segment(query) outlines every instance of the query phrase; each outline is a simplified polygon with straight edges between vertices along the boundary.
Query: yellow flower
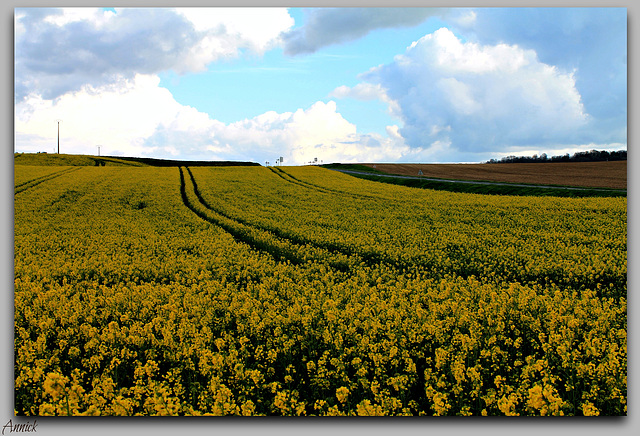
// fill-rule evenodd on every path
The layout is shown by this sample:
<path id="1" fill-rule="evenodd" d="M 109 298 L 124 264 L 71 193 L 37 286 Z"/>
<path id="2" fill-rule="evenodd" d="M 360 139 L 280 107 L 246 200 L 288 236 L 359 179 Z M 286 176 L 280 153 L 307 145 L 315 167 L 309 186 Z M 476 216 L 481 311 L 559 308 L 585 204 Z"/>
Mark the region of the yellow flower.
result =
<path id="1" fill-rule="evenodd" d="M 542 386 L 537 385 L 529 389 L 529 394 L 528 403 L 533 409 L 540 410 L 544 406 L 545 402 L 542 392 Z"/>
<path id="2" fill-rule="evenodd" d="M 247 400 L 241 407 L 243 417 L 244 416 L 252 416 L 255 412 L 255 405 L 251 400 Z"/>
<path id="3" fill-rule="evenodd" d="M 447 400 L 447 395 L 439 392 L 436 392 L 432 398 L 434 411 L 437 416 L 441 415 L 445 415 L 451 407 Z"/>
<path id="4" fill-rule="evenodd" d="M 356 406 L 356 411 L 358 416 L 383 416 L 383 411 L 381 405 L 372 405 L 370 400 L 364 400 Z"/>
<path id="5" fill-rule="evenodd" d="M 516 411 L 517 400 L 514 395 L 509 395 L 508 397 L 505 395 L 498 400 L 498 406 L 499 410 L 507 416 L 516 416 L 520 415 Z"/>
<path id="6" fill-rule="evenodd" d="M 345 403 L 346 400 L 350 392 L 348 388 L 347 388 L 343 386 L 336 390 L 336 396 L 340 403 Z"/>
<path id="7" fill-rule="evenodd" d="M 587 401 L 582 405 L 583 416 L 599 416 L 600 412 L 591 402 Z"/>
<path id="8" fill-rule="evenodd" d="M 45 393 L 50 395 L 54 400 L 58 400 L 64 392 L 65 386 L 69 379 L 57 373 L 49 373 L 46 378 L 43 385 Z"/>

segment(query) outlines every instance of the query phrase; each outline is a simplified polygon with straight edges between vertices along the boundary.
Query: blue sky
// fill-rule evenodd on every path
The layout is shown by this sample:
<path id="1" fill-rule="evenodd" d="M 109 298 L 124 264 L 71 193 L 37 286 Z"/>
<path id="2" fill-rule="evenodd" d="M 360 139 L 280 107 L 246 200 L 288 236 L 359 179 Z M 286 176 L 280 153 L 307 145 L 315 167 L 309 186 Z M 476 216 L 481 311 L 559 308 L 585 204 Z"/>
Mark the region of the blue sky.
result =
<path id="1" fill-rule="evenodd" d="M 418 25 L 407 28 L 382 29 L 366 37 L 347 44 L 333 45 L 321 51 L 303 56 L 285 56 L 282 48 L 274 49 L 259 57 L 252 56 L 236 58 L 226 62 L 211 64 L 205 73 L 181 76 L 171 71 L 160 74 L 161 80 L 160 86 L 168 88 L 179 103 L 195 107 L 226 123 L 256 116 L 268 111 L 285 112 L 295 109 L 308 107 L 319 100 L 328 101 L 336 83 L 354 87 L 358 82 L 358 75 L 379 64 L 392 62 L 395 55 L 403 52 L 411 42 L 445 25 L 437 16 Z M 362 131 L 384 134 L 384 127 L 397 121 L 390 117 L 383 102 L 364 102 L 352 99 L 345 99 L 337 102 L 339 112 Z M 305 22 L 303 9 L 293 8 L 288 11 L 296 21 L 297 29 Z"/>
<path id="2" fill-rule="evenodd" d="M 43 8 L 15 9 L 15 150 L 19 152 L 53 151 L 57 143 L 57 119 L 61 119 L 61 152 L 87 154 L 123 155 L 179 159 L 269 161 L 283 155 L 286 164 L 303 164 L 316 158 L 324 162 L 479 162 L 508 155 L 561 154 L 593 149 L 627 149 L 627 12 L 625 8 L 272 8 L 137 9 Z"/>

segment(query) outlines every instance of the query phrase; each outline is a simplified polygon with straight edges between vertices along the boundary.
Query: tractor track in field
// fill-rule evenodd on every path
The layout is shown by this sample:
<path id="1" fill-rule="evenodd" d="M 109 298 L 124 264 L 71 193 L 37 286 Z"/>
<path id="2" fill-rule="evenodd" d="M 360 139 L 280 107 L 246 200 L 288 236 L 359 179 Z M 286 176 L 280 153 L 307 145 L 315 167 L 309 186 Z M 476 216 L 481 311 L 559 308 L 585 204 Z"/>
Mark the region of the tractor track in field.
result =
<path id="1" fill-rule="evenodd" d="M 399 270 L 413 267 L 424 268 L 433 267 L 428 263 L 416 262 L 406 262 L 391 258 L 383 253 L 370 252 L 364 253 L 336 244 L 320 244 L 308 240 L 296 235 L 292 235 L 277 228 L 257 225 L 241 218 L 234 217 L 210 204 L 201 194 L 194 176 L 189 167 L 180 168 L 180 189 L 184 205 L 202 219 L 221 228 L 232 236 L 236 241 L 245 243 L 255 250 L 267 253 L 277 261 L 287 260 L 296 265 L 307 262 L 297 250 L 309 246 L 326 251 L 328 255 L 342 255 L 348 258 L 355 257 L 355 264 L 363 263 L 369 266 L 384 264 L 391 268 Z M 350 265 L 348 261 L 338 261 L 325 258 L 319 259 L 335 269 L 344 272 L 348 272 Z M 197 204 L 193 204 L 187 193 L 187 183 L 197 200 Z M 291 245 L 288 247 L 277 246 L 278 240 Z M 262 239 L 254 232 L 264 232 Z M 188 175 L 189 184 L 184 174 L 185 170 Z M 304 186 L 309 189 L 316 189 L 308 187 Z"/>
<path id="2" fill-rule="evenodd" d="M 430 258 L 407 260 L 393 259 L 384 253 L 372 252 L 365 252 L 335 244 L 320 244 L 286 232 L 280 229 L 257 225 L 241 218 L 234 217 L 216 208 L 203 198 L 198 188 L 195 178 L 189 168 L 179 167 L 180 175 L 180 189 L 183 202 L 187 208 L 204 220 L 219 227 L 231 235 L 236 241 L 244 243 L 255 250 L 269 255 L 277 262 L 287 261 L 295 265 L 302 265 L 312 261 L 318 261 L 338 271 L 348 273 L 352 266 L 362 264 L 373 267 L 382 264 L 397 271 L 415 268 L 427 272 L 436 280 L 446 274 L 452 274 L 465 278 L 470 276 L 481 277 L 482 271 L 467 268 L 464 261 L 449 271 L 437 271 L 437 267 Z M 562 277 L 550 276 L 539 276 L 535 274 L 524 280 L 528 283 L 545 284 L 549 281 L 561 281 Z M 460 255 L 446 248 L 446 254 L 458 259 Z M 306 246 L 321 252 L 302 252 Z M 187 183 L 195 200 L 190 200 L 187 191 Z M 608 284 L 612 278 L 605 278 L 601 283 Z M 184 173 L 188 173 L 189 184 Z M 343 255 L 343 259 L 335 258 Z"/>
<path id="3" fill-rule="evenodd" d="M 348 270 L 350 266 L 347 260 L 330 259 L 331 256 L 340 255 L 349 258 L 353 256 L 362 257 L 360 253 L 330 244 L 318 244 L 303 238 L 284 232 L 280 229 L 257 225 L 243 219 L 231 216 L 215 207 L 202 197 L 194 176 L 188 167 L 184 170 L 180 167 L 180 187 L 183 203 L 199 217 L 221 228 L 232 236 L 237 241 L 242 242 L 259 251 L 266 252 L 278 261 L 287 260 L 294 264 L 302 264 L 314 259 L 320 260 L 327 263 L 332 267 L 343 272 Z M 305 257 L 299 250 L 305 247 L 311 247 L 325 252 L 328 258 L 315 256 Z M 193 204 L 187 193 L 187 183 L 190 187 L 199 204 Z M 188 184 L 184 172 L 188 173 Z"/>
<path id="4" fill-rule="evenodd" d="M 40 184 L 58 177 L 81 169 L 81 167 L 73 167 L 71 168 L 65 169 L 54 173 L 45 175 L 19 184 L 14 186 L 14 195 L 18 194 L 34 187 Z"/>
<path id="5" fill-rule="evenodd" d="M 357 194 L 323 187 L 307 182 L 301 180 L 288 173 L 280 168 L 268 167 L 273 173 L 277 175 L 284 180 L 291 183 L 301 186 L 305 188 L 310 189 L 329 194 L 337 194 L 350 196 L 354 198 L 365 199 L 379 199 L 379 197 L 371 196 L 372 195 Z"/>

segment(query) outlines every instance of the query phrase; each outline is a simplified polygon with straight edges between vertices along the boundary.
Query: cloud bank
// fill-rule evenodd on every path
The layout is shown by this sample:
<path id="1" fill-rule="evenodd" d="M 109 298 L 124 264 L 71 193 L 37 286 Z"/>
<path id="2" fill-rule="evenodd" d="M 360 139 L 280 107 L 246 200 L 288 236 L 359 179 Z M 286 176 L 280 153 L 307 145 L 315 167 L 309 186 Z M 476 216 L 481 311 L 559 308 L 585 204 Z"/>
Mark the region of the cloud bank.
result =
<path id="1" fill-rule="evenodd" d="M 204 71 L 209 63 L 222 59 L 237 57 L 243 50 L 260 54 L 278 43 L 280 34 L 293 26 L 293 20 L 285 9 L 270 8 L 241 10 L 230 8 L 191 8 L 179 9 L 133 8 L 118 9 L 114 12 L 109 10 L 77 8 L 65 9 L 33 8 L 17 8 L 15 15 L 15 37 L 16 41 L 15 60 L 15 100 L 19 101 L 34 93 L 46 99 L 54 99 L 67 93 L 81 90 L 85 86 L 99 88 L 104 85 L 119 87 L 139 74 L 152 74 L 170 70 L 180 73 Z"/>
<path id="2" fill-rule="evenodd" d="M 346 8 L 309 10 L 305 24 L 292 30 L 293 20 L 286 9 L 271 8 L 99 9 L 16 8 L 15 17 L 15 148 L 24 151 L 50 151 L 55 146 L 56 124 L 52 120 L 63 118 L 61 150 L 73 153 L 95 153 L 98 145 L 103 153 L 189 159 L 239 159 L 263 163 L 284 155 L 286 164 L 302 164 L 317 158 L 328 161 L 478 161 L 509 154 L 558 153 L 583 148 L 626 148 L 626 11 L 622 8 L 410 9 Z M 378 29 L 416 25 L 435 15 L 450 25 L 418 39 L 392 61 L 362 73 L 356 86 L 335 85 L 328 98 L 384 101 L 392 119 L 384 135 L 362 133 L 341 114 L 335 101 L 306 100 L 305 106 L 286 112 L 269 111 L 252 118 L 224 124 L 195 108 L 179 104 L 167 89 L 160 87 L 159 72 L 172 71 L 182 74 L 206 71 L 212 63 L 244 56 L 259 56 L 279 46 L 290 55 L 310 53 L 331 45 L 352 41 Z"/>
<path id="3" fill-rule="evenodd" d="M 16 50 L 15 55 L 15 148 L 26 151 L 52 151 L 56 144 L 57 124 L 51 120 L 61 119 L 61 152 L 95 154 L 99 146 L 102 154 L 152 156 L 160 158 L 246 160 L 264 163 L 282 155 L 289 164 L 303 164 L 316 158 L 340 161 L 357 161 L 366 156 L 372 159 L 395 160 L 407 149 L 394 126 L 389 127 L 390 137 L 362 134 L 338 112 L 335 102 L 317 102 L 309 107 L 283 113 L 267 112 L 256 117 L 225 124 L 194 108 L 179 104 L 168 90 L 159 86 L 158 72 L 172 70 L 180 73 L 202 71 L 213 62 L 240 56 L 245 51 L 259 55 L 281 43 L 280 35 L 294 24 L 286 9 L 191 8 L 179 9 L 119 9 L 115 11 L 89 8 L 51 9 L 47 8 L 19 9 L 15 13 Z"/>
<path id="4" fill-rule="evenodd" d="M 252 118 L 226 124 L 214 119 L 194 108 L 178 104 L 168 90 L 159 86 L 160 79 L 154 75 L 136 75 L 126 87 L 116 89 L 107 85 L 100 88 L 85 87 L 82 91 L 65 94 L 54 101 L 32 96 L 16 105 L 16 148 L 26 151 L 55 151 L 57 130 L 56 118 L 62 118 L 61 131 L 61 152 L 75 154 L 96 154 L 98 145 L 102 155 L 132 155 L 165 158 L 254 161 L 259 163 L 272 162 L 282 155 L 286 164 L 304 164 L 316 158 L 326 161 L 356 162 L 364 159 L 393 161 L 410 151 L 397 132 L 397 127 L 387 127 L 389 136 L 359 134 L 354 125 L 341 116 L 334 101 L 324 102 L 318 101 L 309 107 L 291 112 L 279 113 L 271 111 Z"/>
<path id="5" fill-rule="evenodd" d="M 574 78 L 586 112 L 590 114 L 591 120 L 585 134 L 598 142 L 617 142 L 626 143 L 627 127 L 627 9 L 623 7 L 603 8 L 483 8 L 477 12 L 476 19 L 459 28 L 464 34 L 486 44 L 496 44 L 506 41 L 521 48 L 535 50 L 541 62 L 555 66 L 566 71 L 575 71 Z"/>
<path id="6" fill-rule="evenodd" d="M 453 151 L 465 153 L 479 153 L 536 146 L 578 143 L 584 140 L 579 133 L 589 119 L 575 85 L 574 73 L 540 62 L 535 51 L 508 44 L 486 45 L 462 41 L 445 27 L 413 43 L 404 54 L 397 56 L 392 63 L 376 67 L 361 75 L 362 83 L 352 88 L 341 87 L 334 90 L 335 95 L 366 99 L 376 95 L 390 104 L 390 111 L 402 120 L 403 124 L 399 132 L 409 146 L 423 149 L 440 148 L 446 145 Z"/>

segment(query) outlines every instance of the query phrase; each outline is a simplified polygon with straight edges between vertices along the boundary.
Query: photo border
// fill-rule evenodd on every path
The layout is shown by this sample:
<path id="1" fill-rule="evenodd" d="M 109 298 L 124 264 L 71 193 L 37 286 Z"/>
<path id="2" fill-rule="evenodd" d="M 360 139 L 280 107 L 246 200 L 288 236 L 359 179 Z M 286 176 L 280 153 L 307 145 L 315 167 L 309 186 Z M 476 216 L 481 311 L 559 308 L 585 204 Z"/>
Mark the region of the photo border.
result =
<path id="1" fill-rule="evenodd" d="M 355 434 L 379 435 L 394 433 L 404 435 L 421 434 L 510 435 L 538 435 L 543 432 L 589 435 L 597 435 L 610 431 L 617 435 L 632 434 L 640 428 L 639 405 L 633 389 L 637 384 L 636 373 L 631 371 L 637 361 L 637 324 L 632 316 L 628 316 L 628 417 L 572 418 L 396 418 L 389 417 L 376 419 L 352 418 L 288 418 L 266 417 L 262 418 L 192 417 L 165 418 L 151 417 L 132 418 L 124 417 L 75 418 L 15 417 L 13 409 L 13 231 L 13 197 L 9 191 L 13 178 L 13 157 L 9 155 L 8 146 L 14 143 L 13 103 L 14 7 L 90 6 L 95 7 L 116 7 L 151 6 L 155 7 L 184 6 L 278 6 L 297 7 L 320 6 L 392 7 L 409 6 L 419 7 L 442 6 L 442 2 L 426 1 L 354 0 L 315 2 L 299 0 L 248 1 L 242 0 L 237 2 L 193 0 L 182 2 L 158 0 L 151 2 L 138 0 L 105 2 L 69 0 L 62 2 L 22 1 L 10 0 L 2 3 L 2 56 L 5 60 L 2 76 L 2 129 L 7 151 L 2 154 L 2 173 L 0 184 L 2 207 L 0 217 L 3 244 L 0 257 L 0 275 L 2 282 L 2 320 L 0 336 L 2 350 L 11 348 L 12 353 L 0 353 L 0 428 L 10 420 L 14 423 L 38 422 L 37 430 L 40 434 L 93 435 L 135 434 L 174 435 L 224 434 L 271 435 L 327 435 Z M 512 6 L 627 7 L 628 53 L 639 46 L 636 25 L 639 7 L 637 1 L 561 1 L 523 1 L 481 1 L 465 0 L 446 7 L 508 7 Z M 636 232 L 629 224 L 637 217 L 637 198 L 638 178 L 632 169 L 637 165 L 632 151 L 628 156 L 628 207 L 627 212 L 628 234 L 628 313 L 633 314 L 639 310 L 633 291 L 638 289 L 635 271 L 637 242 Z M 627 93 L 628 97 L 627 126 L 636 126 L 638 119 L 635 107 L 638 96 L 637 88 L 630 80 L 638 70 L 638 56 L 628 56 Z M 627 144 L 633 143 L 635 130 L 627 128 Z"/>

